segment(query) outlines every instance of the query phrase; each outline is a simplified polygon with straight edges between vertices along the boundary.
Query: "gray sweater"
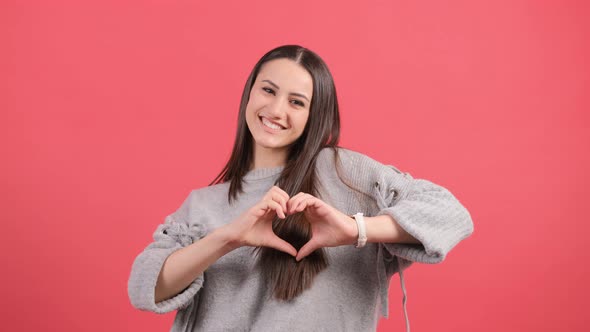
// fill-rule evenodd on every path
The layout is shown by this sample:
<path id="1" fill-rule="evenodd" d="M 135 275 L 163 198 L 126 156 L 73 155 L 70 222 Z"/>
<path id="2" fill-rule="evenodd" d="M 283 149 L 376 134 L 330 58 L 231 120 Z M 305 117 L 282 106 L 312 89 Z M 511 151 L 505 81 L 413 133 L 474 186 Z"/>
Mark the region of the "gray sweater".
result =
<path id="1" fill-rule="evenodd" d="M 162 314 L 178 310 L 171 331 L 375 331 L 380 315 L 388 317 L 388 287 L 392 275 L 399 272 L 403 293 L 404 312 L 406 296 L 402 271 L 414 262 L 433 264 L 442 262 L 451 249 L 473 232 L 473 224 L 469 213 L 447 189 L 422 179 L 416 179 L 392 166 L 384 165 L 360 153 L 339 148 L 341 177 L 337 176 L 334 150 L 325 147 L 319 154 L 316 167 L 318 177 L 320 198 L 337 209 L 349 215 L 362 211 L 366 216 L 389 214 L 422 244 L 370 243 L 360 249 L 350 246 L 325 248 L 330 265 L 314 279 L 313 286 L 289 303 L 273 300 L 256 264 L 253 248 L 243 247 L 226 254 L 213 264 L 184 290 L 171 298 L 155 304 L 155 286 L 160 271 L 166 258 L 175 251 L 198 240 L 214 229 L 231 222 L 240 214 L 258 202 L 278 178 L 283 167 L 251 170 L 244 178 L 244 193 L 230 206 L 227 201 L 228 183 L 193 190 L 176 212 L 167 216 L 163 224 L 159 225 L 153 235 L 153 241 L 135 258 L 128 282 L 128 295 L 134 308 Z M 410 325 L 406 316 L 406 329 Z"/>

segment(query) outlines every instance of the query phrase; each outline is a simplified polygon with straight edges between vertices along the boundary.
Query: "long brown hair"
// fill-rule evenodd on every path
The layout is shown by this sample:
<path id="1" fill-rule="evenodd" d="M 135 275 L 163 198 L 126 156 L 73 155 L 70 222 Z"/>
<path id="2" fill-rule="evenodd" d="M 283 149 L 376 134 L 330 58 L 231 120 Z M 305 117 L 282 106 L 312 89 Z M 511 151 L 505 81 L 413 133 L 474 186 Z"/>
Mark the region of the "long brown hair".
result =
<path id="1" fill-rule="evenodd" d="M 238 116 L 237 134 L 229 161 L 210 185 L 230 181 L 228 200 L 231 204 L 242 191 L 242 178 L 249 170 L 253 157 L 253 138 L 247 126 L 245 115 L 251 89 L 263 64 L 274 59 L 287 58 L 302 66 L 309 72 L 313 80 L 313 91 L 308 120 L 302 134 L 290 147 L 285 166 L 275 184 L 288 193 L 290 197 L 300 192 L 318 195 L 315 170 L 315 166 L 318 154 L 325 147 L 336 148 L 339 140 L 340 128 L 339 110 L 334 82 L 326 63 L 316 54 L 310 50 L 298 45 L 284 45 L 267 52 L 255 65 L 247 80 L 242 95 Z M 260 267 L 276 298 L 289 301 L 311 286 L 315 276 L 328 265 L 327 258 L 322 248 L 317 250 L 297 263 L 292 256 L 271 248 L 261 247 L 257 250 Z M 311 238 L 311 227 L 301 213 L 289 216 L 284 220 L 275 217 L 272 230 L 281 238 L 290 243 L 298 250 Z"/>

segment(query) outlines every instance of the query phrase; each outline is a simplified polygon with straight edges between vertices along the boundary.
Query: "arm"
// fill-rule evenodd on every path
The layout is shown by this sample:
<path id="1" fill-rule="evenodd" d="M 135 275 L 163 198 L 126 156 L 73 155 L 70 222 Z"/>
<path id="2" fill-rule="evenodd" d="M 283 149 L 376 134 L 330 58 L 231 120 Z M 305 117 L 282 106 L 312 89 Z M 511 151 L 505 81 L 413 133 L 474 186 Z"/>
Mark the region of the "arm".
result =
<path id="1" fill-rule="evenodd" d="M 290 199 L 287 204 L 289 213 L 304 212 L 307 219 L 311 224 L 312 230 L 312 237 L 299 251 L 296 258 L 299 261 L 318 248 L 327 247 L 332 247 L 344 245 L 353 245 L 357 243 L 358 235 L 358 230 L 356 222 L 352 217 L 345 214 L 326 203 L 320 199 L 309 194 L 303 193 L 299 193 Z M 389 215 L 379 215 L 374 217 L 365 217 L 367 237 L 367 242 L 413 243 L 418 243 L 420 242 L 408 233 Z"/>
<path id="2" fill-rule="evenodd" d="M 473 225 L 469 213 L 448 190 L 424 180 L 415 180 L 417 188 L 404 199 L 383 209 L 375 217 L 365 217 L 367 236 L 367 242 L 381 243 L 392 254 L 411 261 L 417 261 L 427 263 L 437 263 L 443 261 L 446 255 L 458 242 L 467 237 L 473 232 Z M 305 212 L 306 217 L 312 225 L 312 238 L 300 250 L 296 258 L 299 261 L 318 248 L 356 244 L 358 237 L 358 228 L 353 218 L 341 212 L 319 199 L 309 194 L 301 193 L 291 199 L 288 203 L 290 213 Z"/>
<path id="3" fill-rule="evenodd" d="M 472 234 L 474 229 L 470 213 L 449 190 L 428 180 L 414 178 L 408 173 L 404 173 L 392 165 L 385 165 L 362 154 L 346 150 L 342 150 L 340 154 L 344 178 L 353 187 L 372 196 L 380 210 L 372 216 L 389 215 L 400 228 L 419 242 L 415 243 L 404 243 L 400 241 L 388 241 L 380 242 L 389 254 L 414 262 L 429 263 L 438 263 L 443 261 L 446 256 L 455 245 Z"/>
<path id="4" fill-rule="evenodd" d="M 202 225 L 189 223 L 190 207 L 192 201 L 189 197 L 177 212 L 166 218 L 166 222 L 158 227 L 154 235 L 154 240 L 134 261 L 128 283 L 128 294 L 133 306 L 142 310 L 164 313 L 188 306 L 202 286 L 204 279 L 203 272 L 222 256 L 239 247 L 246 246 L 265 246 L 274 248 L 295 256 L 297 251 L 289 244 L 276 236 L 272 230 L 272 222 L 277 213 L 284 218 L 284 210 L 287 194 L 274 186 L 258 203 L 243 213 L 231 223 L 217 229 L 206 236 Z"/>
<path id="5" fill-rule="evenodd" d="M 366 228 L 367 242 L 374 243 L 411 243 L 416 244 L 421 242 L 419 241 L 406 231 L 389 215 L 381 215 L 373 217 L 364 217 Z M 354 243 L 356 243 L 357 238 L 354 239 Z M 358 238 L 358 230 L 357 232 L 357 236 Z"/>
<path id="6" fill-rule="evenodd" d="M 278 202 L 282 199 L 274 198 L 278 201 L 273 200 L 271 195 L 244 213 L 233 222 L 217 229 L 198 241 L 171 254 L 166 260 L 159 274 L 155 290 L 155 301 L 159 302 L 177 294 L 188 286 L 212 264 L 227 253 L 243 246 L 268 246 L 295 256 L 297 252 L 290 244 L 279 238 L 273 233 L 271 224 L 275 211 L 282 211 L 282 206 Z M 283 191 L 274 186 L 271 191 Z M 287 200 L 282 197 L 283 202 Z"/>
<path id="7" fill-rule="evenodd" d="M 453 247 L 473 233 L 473 223 L 469 212 L 450 191 L 443 187 L 423 179 L 411 179 L 410 185 L 401 191 L 399 200 L 388 202 L 377 215 L 387 215 L 394 219 L 397 225 L 410 236 L 418 240 L 421 245 L 418 246 L 406 243 L 392 243 L 384 242 L 383 244 L 387 251 L 393 255 L 412 261 L 432 264 L 442 262 Z M 397 188 L 386 185 L 387 191 Z"/>
<path id="8" fill-rule="evenodd" d="M 194 243 L 188 246 L 173 252 L 165 261 L 159 274 L 155 289 L 155 302 L 157 303 L 170 298 L 178 294 L 187 287 L 204 272 L 207 268 L 221 257 L 233 250 L 239 247 L 236 242 L 229 235 L 224 228 L 220 228 Z"/>

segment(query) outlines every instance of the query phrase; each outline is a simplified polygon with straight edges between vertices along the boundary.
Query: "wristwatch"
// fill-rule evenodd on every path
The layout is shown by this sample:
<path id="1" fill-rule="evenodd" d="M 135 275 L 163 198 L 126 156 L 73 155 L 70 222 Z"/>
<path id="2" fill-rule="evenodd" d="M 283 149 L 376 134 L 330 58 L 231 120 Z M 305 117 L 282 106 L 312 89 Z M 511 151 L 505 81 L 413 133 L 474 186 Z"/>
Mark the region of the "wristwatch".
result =
<path id="1" fill-rule="evenodd" d="M 357 243 L 355 247 L 357 248 L 361 248 L 365 246 L 367 241 L 366 232 L 366 225 L 364 219 L 363 213 L 358 213 L 352 216 L 355 220 L 357 225 L 358 231 L 358 238 Z"/>

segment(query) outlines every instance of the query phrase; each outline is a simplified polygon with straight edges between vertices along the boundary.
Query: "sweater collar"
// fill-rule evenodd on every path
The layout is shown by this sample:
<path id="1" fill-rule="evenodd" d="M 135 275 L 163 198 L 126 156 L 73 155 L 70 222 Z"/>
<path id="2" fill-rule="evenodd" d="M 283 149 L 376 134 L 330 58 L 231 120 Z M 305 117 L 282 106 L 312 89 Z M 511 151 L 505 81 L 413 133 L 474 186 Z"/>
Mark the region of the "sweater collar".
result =
<path id="1" fill-rule="evenodd" d="M 245 180 L 251 181 L 254 180 L 264 179 L 268 178 L 273 177 L 281 173 L 285 166 L 276 166 L 278 167 L 266 168 L 260 168 L 252 170 L 245 174 L 243 178 Z"/>

